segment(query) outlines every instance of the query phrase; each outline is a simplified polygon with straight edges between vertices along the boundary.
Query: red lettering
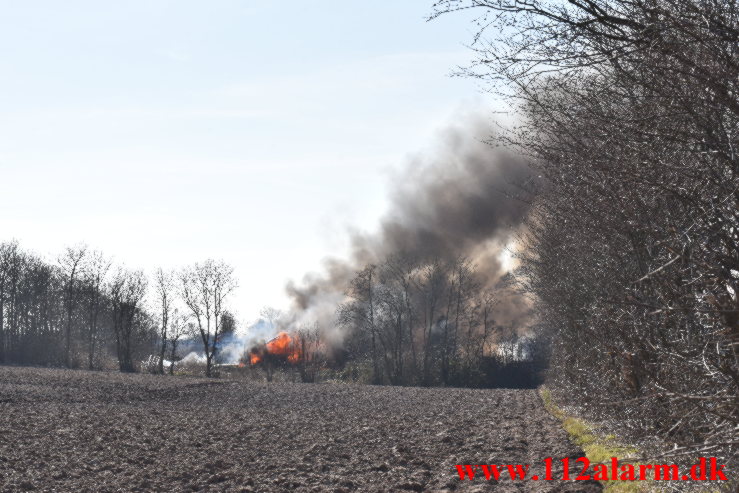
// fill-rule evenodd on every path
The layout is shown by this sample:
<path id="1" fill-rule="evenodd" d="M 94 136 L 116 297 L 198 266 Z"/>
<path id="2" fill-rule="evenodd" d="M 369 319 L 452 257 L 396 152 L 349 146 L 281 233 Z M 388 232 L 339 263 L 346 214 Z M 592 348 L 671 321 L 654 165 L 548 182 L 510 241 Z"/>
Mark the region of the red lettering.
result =
<path id="1" fill-rule="evenodd" d="M 706 462 L 705 458 L 700 458 L 699 463 L 692 466 L 690 470 L 690 474 L 693 480 L 706 480 Z M 697 471 L 701 471 L 699 475 Z"/>
<path id="2" fill-rule="evenodd" d="M 473 466 L 467 465 L 456 465 L 457 470 L 461 480 L 464 480 L 467 475 L 469 480 L 473 480 L 475 473 Z"/>
<path id="3" fill-rule="evenodd" d="M 576 477 L 576 480 L 589 480 L 590 476 L 585 474 L 587 471 L 589 467 L 590 463 L 589 459 L 586 457 L 581 457 L 577 459 L 576 458 L 576 462 L 581 462 L 583 465 L 583 467 L 580 474 Z"/>
<path id="4" fill-rule="evenodd" d="M 710 464 L 711 468 L 710 477 L 711 480 L 720 480 L 727 481 L 727 477 L 723 474 L 723 469 L 726 465 L 721 465 L 717 469 L 717 459 L 714 457 L 710 457 Z"/>
<path id="5" fill-rule="evenodd" d="M 521 480 L 525 479 L 529 469 L 529 465 L 510 465 L 506 466 L 508 470 L 512 480 L 516 480 L 519 475 Z M 515 469 L 515 474 L 514 472 Z"/>
<path id="6" fill-rule="evenodd" d="M 623 480 L 636 481 L 635 474 L 635 469 L 633 464 L 627 464 L 620 467 L 621 473 L 620 479 Z"/>
<path id="7" fill-rule="evenodd" d="M 544 460 L 545 464 L 545 475 L 544 479 L 547 480 L 552 480 L 552 459 L 553 458 L 549 457 Z"/>
<path id="8" fill-rule="evenodd" d="M 679 480 L 679 473 L 677 465 L 654 465 L 655 475 L 655 480 L 671 480 Z M 664 472 L 664 479 L 662 476 Z"/>
<path id="9" fill-rule="evenodd" d="M 594 472 L 593 479 L 599 481 L 608 481 L 608 467 L 604 464 L 596 464 L 594 467 Z M 589 479 L 589 475 L 587 478 Z"/>
<path id="10" fill-rule="evenodd" d="M 491 476 L 496 481 L 498 481 L 500 476 L 500 471 L 497 465 L 480 465 L 479 467 L 481 468 L 485 476 L 486 480 L 490 480 Z"/>

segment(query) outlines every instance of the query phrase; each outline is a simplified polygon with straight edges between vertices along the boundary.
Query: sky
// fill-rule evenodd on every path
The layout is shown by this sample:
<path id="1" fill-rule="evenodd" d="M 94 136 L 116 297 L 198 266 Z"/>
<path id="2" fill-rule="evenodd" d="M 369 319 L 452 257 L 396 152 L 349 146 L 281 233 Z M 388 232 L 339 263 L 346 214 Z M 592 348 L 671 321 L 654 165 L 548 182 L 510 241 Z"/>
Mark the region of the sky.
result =
<path id="1" fill-rule="evenodd" d="M 128 0 L 124 2 L 93 0 L 0 0 L 0 242 L 16 238 L 23 247 L 53 260 L 67 245 L 85 243 L 133 269 L 175 268 L 211 257 L 233 264 L 240 286 L 230 304 L 241 320 L 255 319 L 263 305 L 285 308 L 284 284 L 320 267 L 323 258 L 346 250 L 347 228 L 370 231 L 386 209 L 389 183 L 409 156 L 432 146 L 437 132 L 462 112 L 492 104 L 472 79 L 450 76 L 457 66 L 469 64 L 473 53 L 465 46 L 473 32 L 472 15 L 460 14 L 425 22 L 433 1 L 245 0 Z"/>

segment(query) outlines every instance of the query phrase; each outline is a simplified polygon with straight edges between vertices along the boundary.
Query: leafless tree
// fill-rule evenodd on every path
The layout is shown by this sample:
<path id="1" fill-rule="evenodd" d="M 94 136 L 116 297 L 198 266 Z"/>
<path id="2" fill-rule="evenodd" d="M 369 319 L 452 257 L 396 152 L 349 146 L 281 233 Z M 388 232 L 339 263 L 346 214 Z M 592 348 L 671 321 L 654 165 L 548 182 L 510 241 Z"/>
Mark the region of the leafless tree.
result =
<path id="1" fill-rule="evenodd" d="M 133 357 L 145 356 L 151 342 L 151 320 L 134 289 L 128 289 L 138 282 L 129 282 L 130 273 L 122 270 L 115 276 L 108 276 L 111 262 L 100 252 L 88 249 L 84 246 L 69 248 L 52 263 L 29 251 L 21 249 L 16 242 L 0 243 L 0 363 L 74 366 L 83 355 L 86 368 L 96 368 L 101 364 L 109 349 L 114 349 L 127 372 L 133 367 Z"/>
<path id="2" fill-rule="evenodd" d="M 352 279 L 347 295 L 353 300 L 340 308 L 338 317 L 341 323 L 352 326 L 356 330 L 369 335 L 371 360 L 373 370 L 372 383 L 380 383 L 382 379 L 380 368 L 378 341 L 379 336 L 377 327 L 375 323 L 375 286 L 376 278 L 373 278 L 376 269 L 375 265 L 368 265 Z"/>
<path id="3" fill-rule="evenodd" d="M 141 315 L 141 305 L 146 294 L 147 281 L 143 271 L 130 271 L 120 267 L 110 284 L 109 290 L 111 298 L 113 325 L 116 341 L 116 346 L 120 371 L 125 372 L 131 372 L 135 371 L 133 356 L 136 333 L 136 317 Z"/>
<path id="4" fill-rule="evenodd" d="M 269 324 L 271 330 L 275 330 L 279 321 L 283 314 L 281 310 L 270 306 L 265 306 L 260 309 L 260 317 L 264 320 Z"/>
<path id="5" fill-rule="evenodd" d="M 222 330 L 222 315 L 226 309 L 225 303 L 228 297 L 237 286 L 236 280 L 233 276 L 233 268 L 222 261 L 209 260 L 201 263 L 196 263 L 182 271 L 180 275 L 182 298 L 194 317 L 201 339 L 206 359 L 206 376 L 213 376 L 212 368 L 217 348 L 218 338 Z"/>
<path id="6" fill-rule="evenodd" d="M 312 383 L 316 382 L 320 369 L 325 362 L 325 358 L 321 348 L 321 339 L 319 327 L 315 326 L 311 328 L 298 330 L 296 333 L 296 344 L 298 351 L 299 358 L 295 364 L 297 368 L 302 382 L 305 383 Z"/>
<path id="7" fill-rule="evenodd" d="M 71 355 L 73 314 L 77 305 L 77 298 L 80 288 L 79 284 L 80 280 L 83 275 L 82 269 L 84 265 L 83 261 L 87 252 L 87 245 L 78 245 L 80 246 L 67 247 L 64 253 L 59 257 L 58 261 L 65 279 L 64 296 L 64 304 L 66 316 L 64 339 L 64 359 L 66 367 L 72 367 Z"/>
<path id="8" fill-rule="evenodd" d="M 165 271 L 160 267 L 155 274 L 155 289 L 160 315 L 159 337 L 160 343 L 159 357 L 157 366 L 157 370 L 160 374 L 164 374 L 164 364 L 165 354 L 168 342 L 168 337 L 170 330 L 170 321 L 174 308 L 174 300 L 175 290 L 174 277 L 173 273 Z"/>
<path id="9" fill-rule="evenodd" d="M 523 288 L 534 297 L 542 320 L 547 322 L 553 344 L 551 383 L 554 388 L 578 389 L 577 397 L 600 413 L 606 412 L 618 420 L 620 429 L 635 436 L 660 436 L 678 454 L 710 451 L 730 463 L 737 461 L 739 418 L 739 234 L 739 102 L 739 10 L 734 0 L 591 0 L 583 1 L 443 0 L 436 3 L 434 16 L 465 8 L 480 12 L 480 28 L 471 45 L 479 57 L 466 73 L 490 84 L 490 88 L 506 96 L 522 117 L 503 139 L 531 159 L 542 180 L 531 185 L 537 194 L 526 232 L 522 236 L 521 268 L 517 276 Z"/>
<path id="10" fill-rule="evenodd" d="M 6 317 L 5 308 L 8 295 L 11 288 L 13 278 L 17 276 L 17 267 L 19 254 L 17 241 L 5 243 L 0 244 L 0 363 L 5 363 L 6 357 L 7 338 L 5 321 Z"/>
<path id="11" fill-rule="evenodd" d="M 280 320 L 283 315 L 282 311 L 274 307 L 269 306 L 265 306 L 260 309 L 260 317 L 268 323 L 271 331 L 276 331 L 280 324 Z M 265 373 L 265 378 L 267 382 L 272 382 L 274 376 L 276 360 L 268 355 L 261 362 L 261 366 Z M 251 355 L 245 354 L 244 358 L 249 359 Z"/>
<path id="12" fill-rule="evenodd" d="M 64 364 L 64 328 L 67 322 L 64 318 L 63 295 L 65 286 L 59 269 L 54 268 L 35 255 L 22 250 L 16 242 L 0 243 L 0 361 L 21 364 Z"/>
<path id="13" fill-rule="evenodd" d="M 183 337 L 192 336 L 196 334 L 197 330 L 194 325 L 188 314 L 177 308 L 173 308 L 171 316 L 171 320 L 168 324 L 168 333 L 167 338 L 169 350 L 169 374 L 173 376 L 176 362 L 178 360 L 177 350 L 179 340 Z"/>
<path id="14" fill-rule="evenodd" d="M 446 289 L 446 266 L 440 258 L 434 258 L 420 268 L 416 282 L 419 298 L 422 324 L 421 331 L 421 344 L 423 356 L 422 363 L 422 384 L 427 385 L 432 385 L 432 370 L 435 346 L 433 337 L 440 327 L 440 322 L 443 322 L 441 315 L 445 303 L 444 296 Z"/>
<path id="15" fill-rule="evenodd" d="M 96 251 L 92 251 L 87 256 L 83 270 L 82 288 L 87 318 L 87 345 L 88 369 L 92 370 L 95 366 L 95 357 L 100 328 L 100 317 L 105 305 L 105 295 L 104 290 L 106 283 L 108 273 L 111 266 L 111 260 L 105 257 L 102 252 Z"/>
<path id="16" fill-rule="evenodd" d="M 440 385 L 475 385 L 484 384 L 484 377 L 480 377 L 483 359 L 492 355 L 490 341 L 497 330 L 492 313 L 495 307 L 495 297 L 479 283 L 474 265 L 463 258 L 421 260 L 421 256 L 415 252 L 393 255 L 359 271 L 351 282 L 347 295 L 348 301 L 339 308 L 338 319 L 350 332 L 347 343 L 359 358 L 367 354 L 376 369 L 372 379 L 373 383 Z M 477 371 L 475 379 L 470 376 Z"/>

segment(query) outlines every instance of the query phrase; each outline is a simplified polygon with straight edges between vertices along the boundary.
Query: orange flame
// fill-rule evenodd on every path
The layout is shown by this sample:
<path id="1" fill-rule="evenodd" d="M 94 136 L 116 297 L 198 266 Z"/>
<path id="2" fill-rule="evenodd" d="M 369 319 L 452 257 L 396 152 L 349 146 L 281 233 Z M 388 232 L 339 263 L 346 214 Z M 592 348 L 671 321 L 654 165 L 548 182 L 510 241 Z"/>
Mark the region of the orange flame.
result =
<path id="1" fill-rule="evenodd" d="M 266 344 L 265 349 L 265 353 L 272 355 L 285 358 L 291 363 L 296 363 L 300 360 L 301 354 L 300 350 L 295 339 L 285 332 L 280 332 L 277 336 Z M 250 361 L 251 365 L 255 365 L 259 363 L 263 360 L 263 354 L 258 351 L 253 351 L 250 355 Z"/>

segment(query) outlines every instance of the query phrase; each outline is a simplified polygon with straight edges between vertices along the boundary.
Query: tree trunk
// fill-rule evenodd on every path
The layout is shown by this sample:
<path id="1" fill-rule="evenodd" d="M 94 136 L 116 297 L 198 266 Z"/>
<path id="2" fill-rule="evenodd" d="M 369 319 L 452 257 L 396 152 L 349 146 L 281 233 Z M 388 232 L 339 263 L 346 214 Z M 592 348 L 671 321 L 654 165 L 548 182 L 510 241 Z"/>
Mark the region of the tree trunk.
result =
<path id="1" fill-rule="evenodd" d="M 99 308 L 96 306 L 92 309 L 94 310 L 90 321 L 90 326 L 88 332 L 88 366 L 89 370 L 94 370 L 94 359 L 97 335 L 97 313 Z M 95 303 L 97 304 L 97 300 Z"/>
<path id="2" fill-rule="evenodd" d="M 373 367 L 373 372 L 372 383 L 377 384 L 381 383 L 381 379 L 379 365 L 379 360 L 377 352 L 376 336 L 375 332 L 374 315 L 373 290 L 372 287 L 372 270 L 370 270 L 368 276 L 368 298 L 370 314 L 370 323 L 372 351 Z"/>
<path id="3" fill-rule="evenodd" d="M 174 374 L 174 369 L 176 353 L 177 338 L 176 338 L 171 341 L 170 361 L 169 370 L 169 374 L 172 375 Z"/>
<path id="4" fill-rule="evenodd" d="M 166 349 L 167 340 L 166 336 L 166 332 L 163 332 L 162 339 L 161 348 L 159 357 L 158 368 L 158 374 L 164 374 L 164 360 Z"/>

